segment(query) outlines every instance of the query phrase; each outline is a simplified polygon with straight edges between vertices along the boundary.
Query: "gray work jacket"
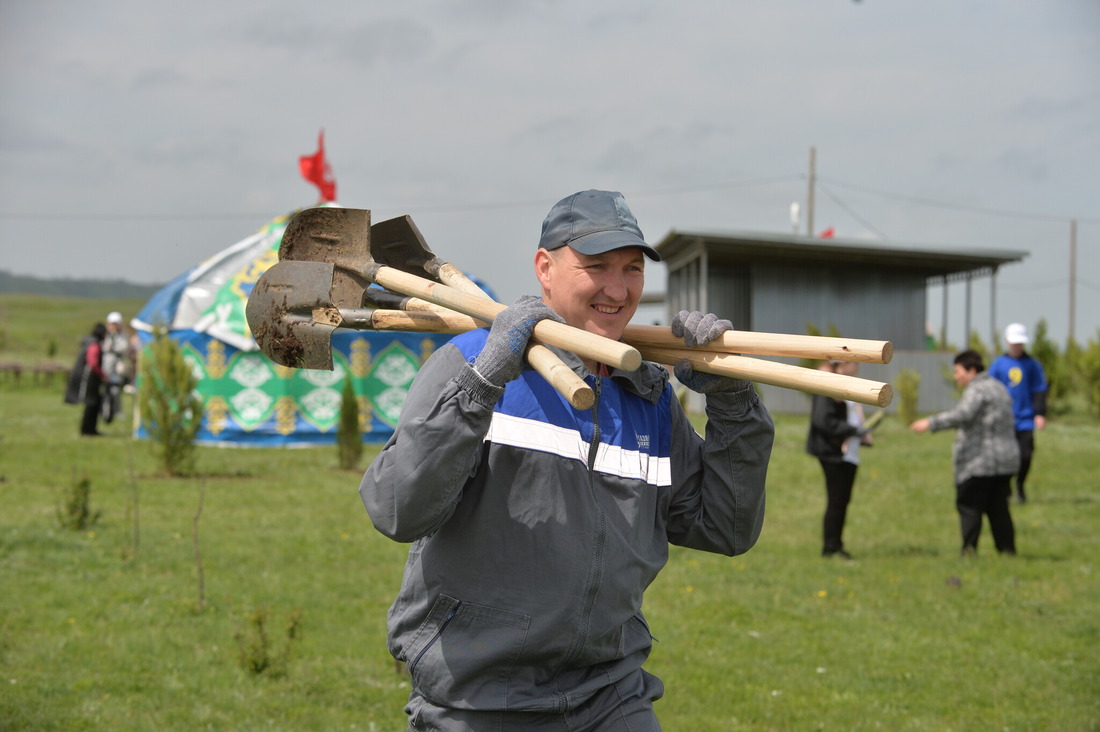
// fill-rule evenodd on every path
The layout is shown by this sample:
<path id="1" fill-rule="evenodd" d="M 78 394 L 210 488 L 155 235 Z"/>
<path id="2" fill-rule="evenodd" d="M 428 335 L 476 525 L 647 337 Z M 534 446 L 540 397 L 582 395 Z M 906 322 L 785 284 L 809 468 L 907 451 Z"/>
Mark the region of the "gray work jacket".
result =
<path id="1" fill-rule="evenodd" d="M 636 372 L 615 371 L 610 377 L 590 376 L 573 353 L 558 352 L 593 387 L 598 397 L 592 410 L 576 411 L 537 374 L 528 370 L 502 390 L 487 383 L 470 366 L 484 343 L 487 331 L 479 330 L 458 337 L 431 356 L 413 382 L 395 433 L 361 480 L 360 494 L 375 528 L 396 541 L 412 542 L 400 592 L 389 612 L 389 647 L 395 658 L 407 662 L 416 691 L 436 705 L 465 708 L 564 712 L 640 667 L 653 642 L 641 611 L 643 593 L 667 561 L 669 543 L 730 555 L 746 552 L 759 537 L 764 513 L 766 472 L 774 434 L 772 419 L 749 384 L 739 391 L 708 396 L 706 440 L 695 432 L 674 395 L 665 368 L 647 362 Z"/>

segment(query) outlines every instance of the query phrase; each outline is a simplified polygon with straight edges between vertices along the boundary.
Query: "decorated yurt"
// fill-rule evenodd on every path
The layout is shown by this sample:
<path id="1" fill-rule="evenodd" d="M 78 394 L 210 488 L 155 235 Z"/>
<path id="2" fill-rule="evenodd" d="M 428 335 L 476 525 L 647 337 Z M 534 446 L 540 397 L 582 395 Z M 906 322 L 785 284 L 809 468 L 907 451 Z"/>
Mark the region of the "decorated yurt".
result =
<path id="1" fill-rule="evenodd" d="M 132 323 L 146 344 L 151 340 L 154 327 L 166 327 L 198 379 L 198 390 L 205 404 L 203 423 L 195 441 L 206 444 L 273 446 L 309 445 L 335 442 L 345 379 L 350 379 L 359 402 L 360 424 L 366 441 L 385 441 L 394 429 L 410 383 L 424 360 L 451 336 L 433 334 L 339 330 L 332 336 L 333 371 L 292 369 L 277 365 L 261 352 L 251 335 L 245 316 L 246 301 L 260 275 L 275 262 L 289 215 L 276 218 L 260 230 L 176 277 L 151 298 Z M 145 436 L 139 424 L 138 436 Z"/>

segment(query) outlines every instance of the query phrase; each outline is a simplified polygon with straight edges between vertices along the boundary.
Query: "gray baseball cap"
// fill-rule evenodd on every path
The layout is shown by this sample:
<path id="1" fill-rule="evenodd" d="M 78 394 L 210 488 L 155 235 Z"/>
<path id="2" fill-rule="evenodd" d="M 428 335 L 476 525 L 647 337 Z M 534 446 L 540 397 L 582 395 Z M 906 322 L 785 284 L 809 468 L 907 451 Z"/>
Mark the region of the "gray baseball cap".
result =
<path id="1" fill-rule="evenodd" d="M 621 193 L 608 191 L 588 190 L 573 194 L 553 206 L 543 223 L 539 247 L 552 250 L 568 245 L 577 252 L 592 256 L 621 248 L 635 246 L 641 248 L 647 257 L 655 261 L 662 261 L 659 253 L 645 241 L 636 219 L 628 207 Z"/>

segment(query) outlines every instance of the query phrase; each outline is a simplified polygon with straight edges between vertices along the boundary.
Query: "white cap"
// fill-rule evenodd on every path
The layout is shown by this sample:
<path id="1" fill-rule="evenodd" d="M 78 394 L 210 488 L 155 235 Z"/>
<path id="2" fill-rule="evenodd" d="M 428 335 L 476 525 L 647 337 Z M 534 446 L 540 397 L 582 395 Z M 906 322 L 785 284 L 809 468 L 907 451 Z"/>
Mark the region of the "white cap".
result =
<path id="1" fill-rule="evenodd" d="M 122 323 L 123 319 L 121 313 L 113 311 L 108 314 L 106 320 L 108 324 L 117 323 Z"/>
<path id="2" fill-rule="evenodd" d="M 1025 325 L 1018 323 L 1013 323 L 1008 325 L 1005 331 L 1005 341 L 1009 344 L 1029 344 L 1029 339 Z"/>

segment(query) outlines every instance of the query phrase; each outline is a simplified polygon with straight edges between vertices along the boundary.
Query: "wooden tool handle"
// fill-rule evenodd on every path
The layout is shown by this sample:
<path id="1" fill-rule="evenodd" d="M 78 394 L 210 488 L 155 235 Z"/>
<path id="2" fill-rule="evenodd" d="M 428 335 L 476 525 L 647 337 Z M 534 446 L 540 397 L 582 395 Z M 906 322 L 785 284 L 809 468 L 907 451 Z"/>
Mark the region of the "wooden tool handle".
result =
<path id="1" fill-rule="evenodd" d="M 698 350 L 843 361 L 854 361 L 885 364 L 891 361 L 894 347 L 891 342 L 830 337 L 729 330 Z M 630 325 L 625 329 L 624 340 L 637 347 L 648 346 L 667 348 L 684 348 L 683 339 L 673 336 L 670 328 L 666 326 Z"/>
<path id="2" fill-rule="evenodd" d="M 527 347 L 525 354 L 528 363 L 576 409 L 583 410 L 591 409 L 595 402 L 595 395 L 592 388 L 560 359 L 557 354 L 544 345 L 532 341 Z"/>
<path id="3" fill-rule="evenodd" d="M 444 334 L 458 334 L 486 326 L 485 321 L 452 311 L 448 314 L 430 312 L 395 310 L 342 310 L 343 321 L 342 325 L 346 327 L 407 332 L 432 332 Z"/>
<path id="4" fill-rule="evenodd" d="M 673 366 L 686 358 L 696 370 L 802 391 L 855 401 L 884 408 L 892 401 L 893 393 L 891 385 L 850 376 L 800 367 L 788 364 L 741 356 L 693 349 L 677 349 L 641 346 L 640 351 L 646 359 Z"/>
<path id="5" fill-rule="evenodd" d="M 450 263 L 443 263 L 439 265 L 438 273 L 438 277 L 444 284 L 469 294 L 482 297 L 486 299 L 491 299 L 484 291 L 457 267 Z"/>
<path id="6" fill-rule="evenodd" d="M 386 330 L 456 334 L 487 326 L 484 321 L 455 312 L 445 313 L 415 312 L 388 310 L 355 310 L 348 309 L 340 311 L 343 326 Z M 526 361 L 576 409 L 581 410 L 591 409 L 595 401 L 594 391 L 548 347 L 531 341 L 525 352 Z"/>
<path id="7" fill-rule="evenodd" d="M 850 376 L 804 368 L 783 363 L 695 349 L 642 346 L 641 353 L 646 359 L 672 366 L 686 358 L 697 370 L 742 379 L 884 407 L 892 401 L 893 393 L 891 385 Z M 370 317 L 376 329 L 418 330 L 446 333 L 458 333 L 482 326 L 479 320 L 457 313 L 419 313 L 375 310 Z M 341 310 L 345 326 L 354 327 L 350 314 L 358 311 Z M 573 404 L 580 410 L 589 407 Z"/>
<path id="8" fill-rule="evenodd" d="M 485 298 L 461 292 L 449 287 L 390 267 L 374 265 L 366 274 L 384 287 L 409 295 L 428 300 L 468 315 L 490 321 L 504 309 L 504 305 Z M 624 370 L 635 370 L 641 365 L 641 354 L 631 346 L 551 320 L 541 320 L 535 325 L 534 334 L 540 341 L 574 352 L 581 356 Z"/>
<path id="9" fill-rule="evenodd" d="M 595 402 L 595 396 L 592 389 L 550 349 L 543 345 L 533 342 L 527 346 L 525 353 L 526 361 L 577 410 L 589 410 Z M 489 296 L 459 268 L 449 262 L 439 262 L 437 275 L 444 284 L 471 295 L 491 300 Z"/>

